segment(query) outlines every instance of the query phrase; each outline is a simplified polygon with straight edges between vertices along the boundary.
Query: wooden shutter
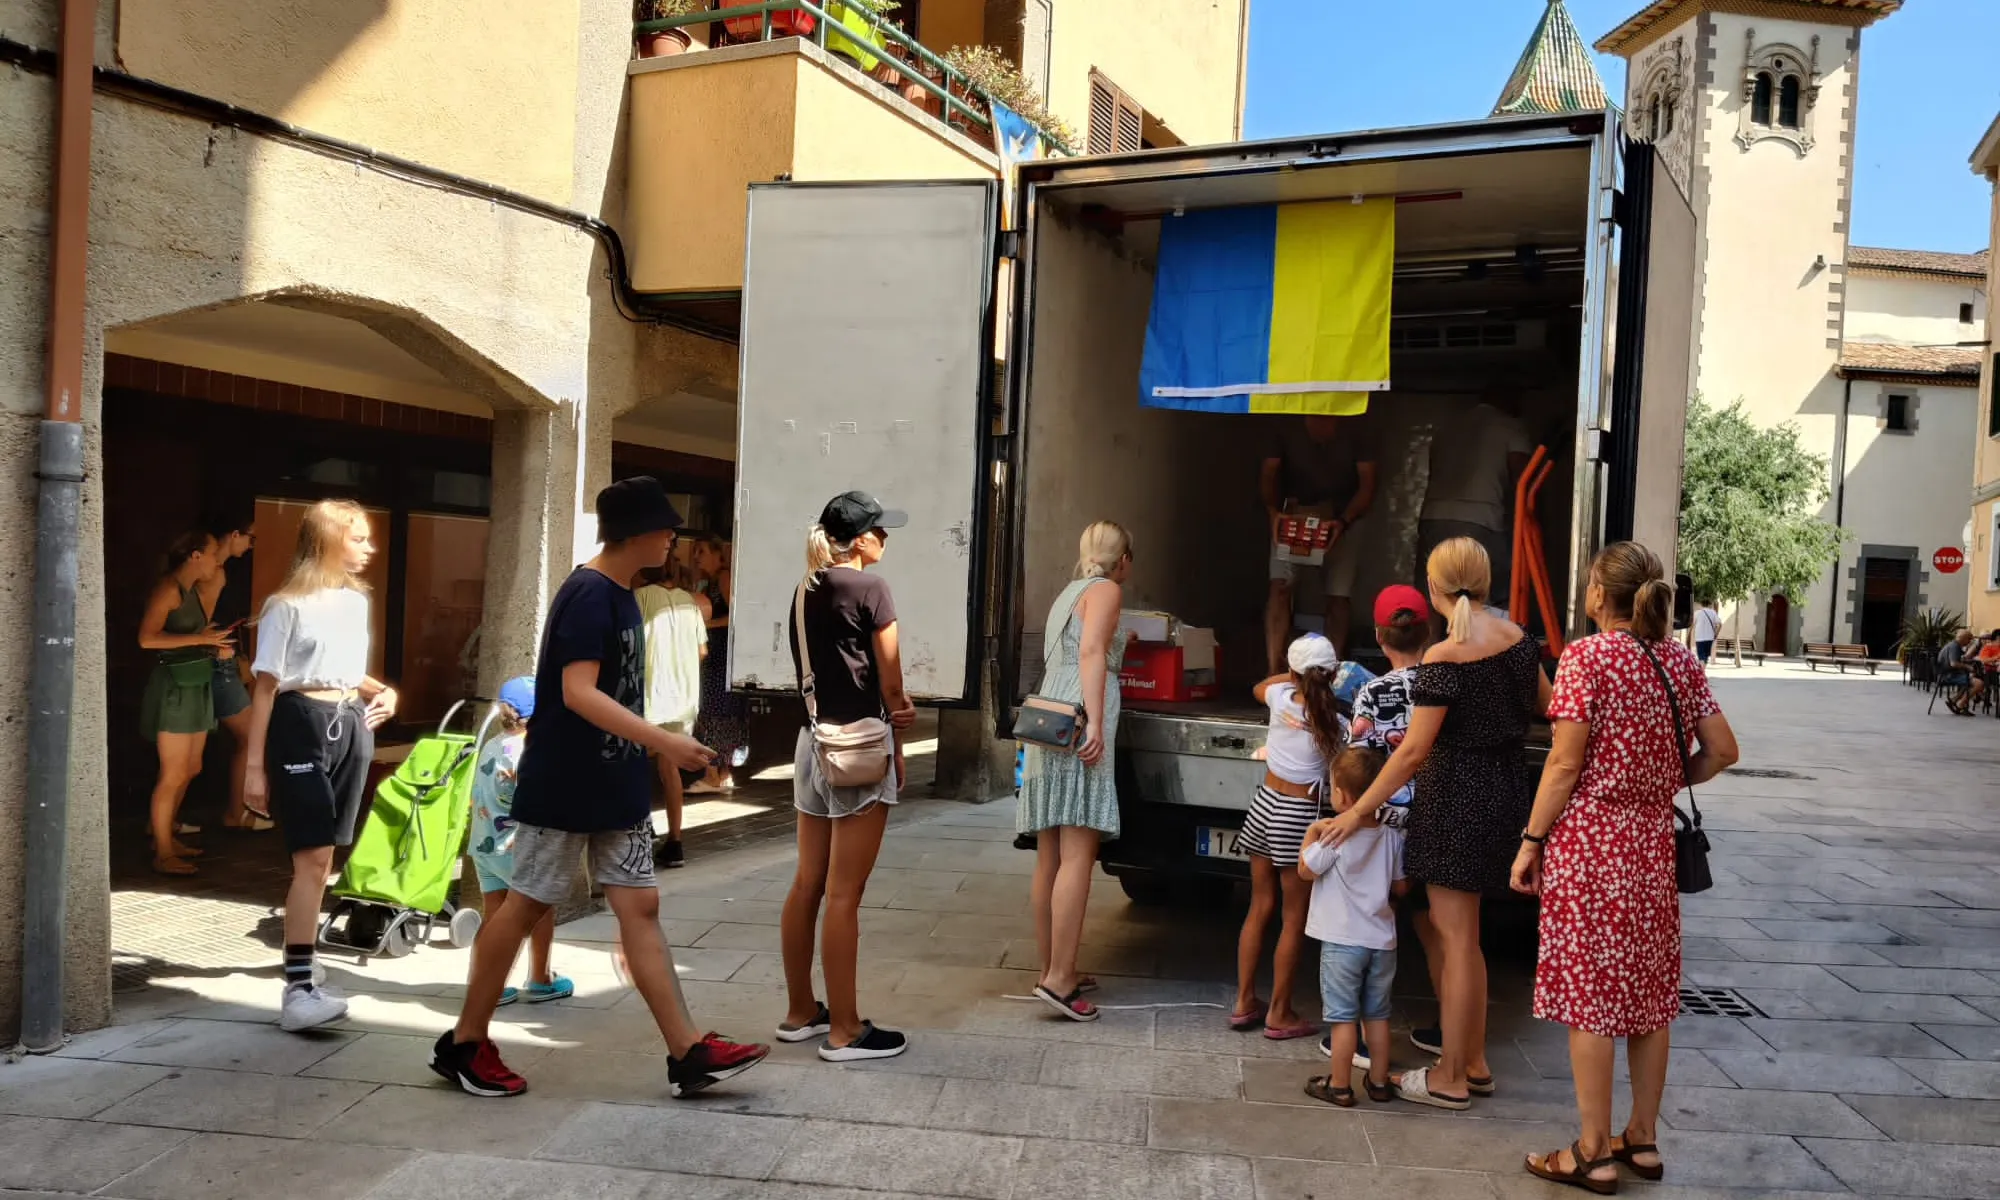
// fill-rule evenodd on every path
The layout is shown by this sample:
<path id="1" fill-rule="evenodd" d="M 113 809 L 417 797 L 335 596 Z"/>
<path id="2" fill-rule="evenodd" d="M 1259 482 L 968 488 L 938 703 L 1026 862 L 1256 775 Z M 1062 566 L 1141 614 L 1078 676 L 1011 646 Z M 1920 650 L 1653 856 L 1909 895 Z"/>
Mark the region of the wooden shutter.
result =
<path id="1" fill-rule="evenodd" d="M 1090 76 L 1090 111 L 1086 147 L 1089 153 L 1130 152 L 1142 149 L 1145 112 L 1135 100 L 1100 73 L 1093 70 Z"/>

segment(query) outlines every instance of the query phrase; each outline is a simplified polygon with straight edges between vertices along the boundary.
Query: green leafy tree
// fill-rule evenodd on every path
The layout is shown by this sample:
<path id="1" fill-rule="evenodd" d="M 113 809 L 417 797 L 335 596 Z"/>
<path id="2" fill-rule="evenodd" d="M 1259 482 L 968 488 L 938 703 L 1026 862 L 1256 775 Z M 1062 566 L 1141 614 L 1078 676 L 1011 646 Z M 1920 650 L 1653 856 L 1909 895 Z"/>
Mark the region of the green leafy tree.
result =
<path id="1" fill-rule="evenodd" d="M 1740 400 L 1721 410 L 1710 406 L 1697 395 L 1688 410 L 1681 506 L 1678 568 L 1691 577 L 1697 594 L 1723 601 L 1741 601 L 1758 592 L 1782 592 L 1796 599 L 1837 557 L 1846 532 L 1817 517 L 1829 494 L 1828 459 L 1801 448 L 1794 423 L 1761 428 L 1744 414 Z"/>

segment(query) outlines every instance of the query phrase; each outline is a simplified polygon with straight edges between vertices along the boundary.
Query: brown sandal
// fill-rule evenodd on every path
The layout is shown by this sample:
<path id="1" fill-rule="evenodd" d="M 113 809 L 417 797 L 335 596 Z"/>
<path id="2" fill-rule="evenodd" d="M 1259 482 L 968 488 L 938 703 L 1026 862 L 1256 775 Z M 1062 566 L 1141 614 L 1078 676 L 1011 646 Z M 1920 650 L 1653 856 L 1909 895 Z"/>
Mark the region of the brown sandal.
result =
<path id="1" fill-rule="evenodd" d="M 1562 1151 L 1553 1151 L 1538 1157 L 1530 1155 L 1524 1164 L 1528 1172 L 1544 1180 L 1581 1188 L 1600 1195 L 1615 1195 L 1619 1189 L 1619 1180 L 1615 1175 L 1609 1179 L 1594 1178 L 1590 1172 L 1607 1167 L 1615 1167 L 1616 1159 L 1608 1157 L 1593 1161 L 1585 1161 L 1581 1153 L 1579 1140 L 1568 1149 L 1573 1159 L 1573 1169 L 1567 1172 L 1559 1170 L 1555 1165 Z"/>
<path id="2" fill-rule="evenodd" d="M 1400 1095 L 1394 1084 L 1390 1083 L 1377 1084 L 1371 1079 L 1364 1079 L 1365 1088 L 1371 1101 L 1377 1103 L 1386 1103 L 1398 1100 Z"/>
<path id="3" fill-rule="evenodd" d="M 1642 1179 L 1650 1181 L 1660 1181 L 1664 1175 L 1664 1162 L 1648 1165 L 1640 1164 L 1634 1161 L 1636 1156 L 1642 1154 L 1659 1155 L 1658 1145 L 1651 1143 L 1638 1143 L 1628 1141 L 1625 1135 L 1621 1134 L 1612 1140 L 1611 1154 L 1613 1158 L 1627 1167 Z"/>
<path id="4" fill-rule="evenodd" d="M 1355 1107 L 1356 1101 L 1352 1087 L 1337 1087 L 1332 1085 L 1332 1078 L 1329 1074 L 1311 1077 L 1304 1086 L 1305 1093 L 1317 1100 L 1340 1107 L 1349 1108 Z M 1370 1085 L 1371 1100 L 1376 1098 L 1372 1085 Z"/>

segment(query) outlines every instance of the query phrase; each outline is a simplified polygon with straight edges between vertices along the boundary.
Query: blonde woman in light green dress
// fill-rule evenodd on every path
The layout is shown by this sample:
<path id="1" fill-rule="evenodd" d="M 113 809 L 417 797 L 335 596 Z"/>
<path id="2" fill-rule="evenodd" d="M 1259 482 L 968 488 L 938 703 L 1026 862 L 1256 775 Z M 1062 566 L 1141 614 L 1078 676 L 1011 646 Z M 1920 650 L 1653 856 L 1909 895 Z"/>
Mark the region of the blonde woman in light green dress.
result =
<path id="1" fill-rule="evenodd" d="M 1042 974 L 1033 994 L 1070 1020 L 1095 1021 L 1100 1013 L 1082 994 L 1096 983 L 1076 970 L 1078 950 L 1100 838 L 1117 838 L 1120 828 L 1113 759 L 1121 696 L 1117 680 L 1127 642 L 1118 632 L 1124 583 L 1132 566 L 1131 538 L 1125 529 L 1102 520 L 1088 527 L 1081 536 L 1077 578 L 1056 597 L 1045 626 L 1046 672 L 1037 694 L 1082 704 L 1086 714 L 1086 734 L 1074 753 L 1027 747 L 1018 809 L 1017 830 L 1037 835 L 1037 861 L 1031 894 Z"/>

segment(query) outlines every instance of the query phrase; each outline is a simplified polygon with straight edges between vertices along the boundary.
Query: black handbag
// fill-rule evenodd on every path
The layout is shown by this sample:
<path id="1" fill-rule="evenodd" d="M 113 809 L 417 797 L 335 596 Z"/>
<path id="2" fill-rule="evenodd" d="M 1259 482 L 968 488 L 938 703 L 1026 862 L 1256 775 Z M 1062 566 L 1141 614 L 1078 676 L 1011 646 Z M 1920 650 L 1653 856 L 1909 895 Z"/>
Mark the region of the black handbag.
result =
<path id="1" fill-rule="evenodd" d="M 1714 883 L 1708 860 L 1710 842 L 1702 826 L 1702 819 L 1687 766 L 1688 739 L 1674 689 L 1664 668 L 1646 642 L 1628 631 L 1656 672 L 1665 690 L 1673 722 L 1677 752 L 1681 757 L 1684 784 L 1688 795 L 1690 812 L 1675 806 L 1675 870 L 1677 887 L 1680 893 L 1691 894 L 1709 890 Z"/>
<path id="2" fill-rule="evenodd" d="M 1027 697 L 1015 718 L 1012 735 L 1015 740 L 1036 745 L 1044 750 L 1075 753 L 1084 740 L 1087 728 L 1087 711 L 1080 702 L 1034 694 Z M 1045 634 L 1044 657 L 1044 674 L 1052 667 L 1059 651 L 1062 637 L 1075 617 L 1075 611 L 1087 586 L 1073 598 L 1062 626 Z M 1116 686 L 1113 679 L 1107 686 Z"/>

